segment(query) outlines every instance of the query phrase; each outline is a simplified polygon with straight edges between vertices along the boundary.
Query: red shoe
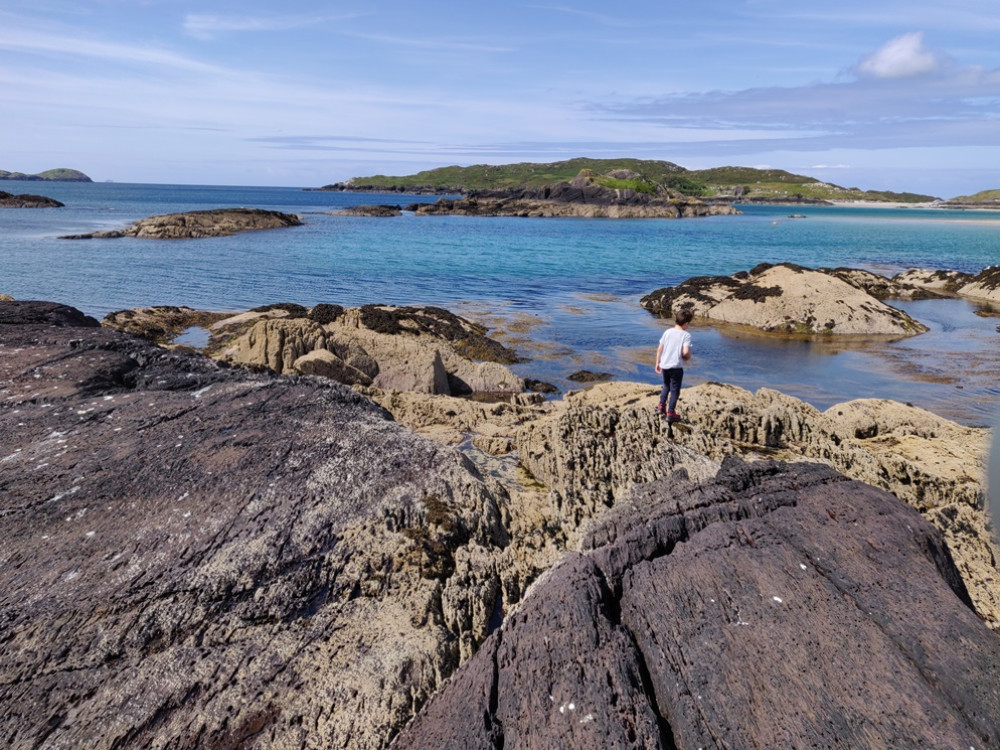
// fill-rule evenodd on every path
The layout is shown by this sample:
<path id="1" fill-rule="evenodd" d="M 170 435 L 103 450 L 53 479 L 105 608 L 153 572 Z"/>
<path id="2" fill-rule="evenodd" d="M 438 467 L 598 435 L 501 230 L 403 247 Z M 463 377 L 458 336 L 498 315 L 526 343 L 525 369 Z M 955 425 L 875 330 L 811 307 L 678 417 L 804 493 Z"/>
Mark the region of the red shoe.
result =
<path id="1" fill-rule="evenodd" d="M 667 411 L 665 415 L 667 419 L 674 420 L 680 420 L 679 414 L 673 411 Z"/>
<path id="2" fill-rule="evenodd" d="M 665 405 L 659 403 L 656 407 L 656 411 L 662 416 L 665 412 Z"/>

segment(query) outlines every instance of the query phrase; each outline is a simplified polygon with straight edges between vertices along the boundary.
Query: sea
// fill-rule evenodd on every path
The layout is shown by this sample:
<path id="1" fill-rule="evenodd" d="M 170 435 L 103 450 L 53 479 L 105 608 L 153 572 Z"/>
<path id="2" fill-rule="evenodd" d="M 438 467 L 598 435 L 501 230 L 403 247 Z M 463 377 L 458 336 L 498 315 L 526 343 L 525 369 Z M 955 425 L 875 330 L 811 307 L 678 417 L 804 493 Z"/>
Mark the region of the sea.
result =
<path id="1" fill-rule="evenodd" d="M 22 300 L 49 300 L 71 305 L 99 319 L 111 311 L 158 304 L 222 311 L 238 311 L 276 302 L 442 306 L 487 326 L 491 334 L 515 348 L 522 360 L 512 368 L 520 375 L 553 383 L 563 392 L 582 387 L 568 376 L 584 370 L 624 380 L 655 384 L 654 353 L 660 333 L 671 323 L 640 308 L 642 295 L 698 275 L 727 275 L 765 263 L 793 262 L 806 267 L 859 267 L 889 276 L 908 268 L 951 269 L 973 273 L 1000 262 L 1000 212 L 849 206 L 739 206 L 741 215 L 688 219 L 604 219 L 431 216 L 363 217 L 332 214 L 358 204 L 405 205 L 437 197 L 330 192 L 296 188 L 96 183 L 31 182 L 0 185 L 9 192 L 39 192 L 66 204 L 57 209 L 0 209 L 0 291 Z M 685 386 L 711 381 L 782 390 L 822 409 L 854 398 L 884 398 L 911 403 L 967 425 L 990 424 L 1000 399 L 1000 309 L 963 299 L 889 302 L 931 328 L 927 333 L 895 341 L 830 341 L 772 337 L 719 326 L 692 326 L 694 358 L 686 369 Z M 123 228 L 135 220 L 156 214 L 242 206 L 298 213 L 305 221 L 301 227 L 198 240 L 160 241 L 130 238 L 67 240 L 59 236 Z"/>

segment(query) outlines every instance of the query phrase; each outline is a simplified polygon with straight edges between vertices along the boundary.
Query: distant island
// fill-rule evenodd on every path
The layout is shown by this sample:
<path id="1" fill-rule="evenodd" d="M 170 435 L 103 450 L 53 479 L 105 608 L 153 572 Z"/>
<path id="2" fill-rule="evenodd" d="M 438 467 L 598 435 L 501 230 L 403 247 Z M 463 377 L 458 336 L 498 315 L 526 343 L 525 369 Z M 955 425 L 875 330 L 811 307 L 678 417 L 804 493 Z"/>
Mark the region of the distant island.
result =
<path id="1" fill-rule="evenodd" d="M 11 172 L 0 169 L 0 180 L 17 181 L 54 181 L 77 182 L 92 182 L 91 178 L 85 174 L 77 170 L 65 168 L 58 168 L 44 171 L 37 174 L 27 174 L 19 172 Z"/>
<path id="2" fill-rule="evenodd" d="M 502 165 L 447 166 L 406 176 L 386 176 L 356 177 L 346 181 L 324 186 L 318 190 L 451 195 L 465 195 L 477 191 L 515 191 L 540 188 L 559 182 L 570 182 L 584 170 L 597 176 L 625 171 L 637 174 L 639 179 L 621 185 L 612 178 L 602 180 L 605 187 L 617 189 L 661 190 L 707 201 L 809 204 L 840 202 L 871 202 L 917 204 L 941 201 L 935 196 L 905 192 L 862 190 L 856 187 L 844 187 L 782 170 L 727 166 L 703 170 L 690 170 L 668 161 L 631 159 L 594 159 L 582 157 L 553 163 L 521 163 Z"/>

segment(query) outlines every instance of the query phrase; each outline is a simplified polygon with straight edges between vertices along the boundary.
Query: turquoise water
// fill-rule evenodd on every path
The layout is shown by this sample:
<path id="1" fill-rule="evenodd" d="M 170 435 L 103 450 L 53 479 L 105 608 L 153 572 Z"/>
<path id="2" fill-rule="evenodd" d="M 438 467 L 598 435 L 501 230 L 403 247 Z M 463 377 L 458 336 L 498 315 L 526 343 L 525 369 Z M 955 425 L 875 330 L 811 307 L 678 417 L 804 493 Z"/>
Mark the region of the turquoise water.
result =
<path id="1" fill-rule="evenodd" d="M 617 220 L 424 217 L 375 218 L 332 216 L 324 212 L 359 203 L 404 204 L 433 197 L 328 193 L 287 188 L 55 183 L 7 183 L 7 191 L 42 193 L 68 204 L 64 209 L 0 209 L 0 291 L 21 299 L 48 299 L 70 304 L 96 317 L 124 308 L 166 303 L 215 310 L 243 309 L 271 302 L 438 304 L 487 321 L 532 359 L 516 367 L 520 373 L 573 388 L 565 376 L 578 369 L 601 370 L 621 378 L 656 382 L 651 355 L 664 323 L 637 307 L 641 295 L 696 275 L 729 274 L 763 262 L 868 268 L 888 275 L 910 267 L 950 268 L 971 272 L 1000 262 L 1000 215 L 995 213 L 908 209 L 746 207 L 742 216 L 683 220 Z M 916 403 L 969 423 L 983 423 L 996 402 L 1000 319 L 976 316 L 977 306 L 963 300 L 901 304 L 932 331 L 904 342 L 839 346 L 738 335 L 715 328 L 695 327 L 695 356 L 687 384 L 716 379 L 752 388 L 766 385 L 790 392 L 822 408 L 856 396 L 877 396 Z M 229 206 L 261 207 L 302 214 L 307 224 L 297 228 L 194 241 L 166 242 L 133 239 L 66 241 L 57 236 L 125 226 L 133 220 L 160 213 Z M 791 211 L 808 217 L 789 219 Z"/>

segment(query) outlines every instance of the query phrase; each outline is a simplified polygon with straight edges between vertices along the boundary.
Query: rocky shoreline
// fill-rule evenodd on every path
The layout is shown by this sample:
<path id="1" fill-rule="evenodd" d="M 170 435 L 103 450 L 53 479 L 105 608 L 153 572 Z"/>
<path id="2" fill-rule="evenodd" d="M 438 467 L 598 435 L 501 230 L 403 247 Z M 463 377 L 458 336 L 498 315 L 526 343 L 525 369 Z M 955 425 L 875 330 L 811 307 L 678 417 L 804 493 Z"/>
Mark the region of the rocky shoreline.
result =
<path id="1" fill-rule="evenodd" d="M 112 313 L 103 325 L 62 304 L 0 301 L 0 482 L 5 528 L 0 601 L 6 636 L 0 645 L 0 701 L 12 709 L 0 732 L 6 746 L 431 747 L 517 746 L 529 736 L 547 746 L 641 745 L 646 747 L 810 745 L 841 748 L 878 741 L 896 747 L 999 745 L 1000 695 L 984 687 L 1000 681 L 1000 553 L 985 514 L 983 479 L 988 430 L 962 427 L 915 407 L 863 398 L 820 411 L 784 394 L 712 383 L 684 390 L 689 419 L 670 434 L 654 411 L 657 387 L 608 382 L 549 401 L 528 392 L 506 367 L 516 354 L 492 342 L 483 328 L 441 309 L 280 305 L 208 318 L 184 307 Z M 167 342 L 188 323 L 209 326 L 211 357 L 137 336 Z"/>
<path id="2" fill-rule="evenodd" d="M 565 217 L 574 218 L 685 218 L 739 214 L 730 201 L 704 201 L 644 182 L 637 173 L 621 169 L 602 177 L 583 169 L 574 179 L 536 188 L 515 188 L 500 190 L 473 190 L 458 198 L 443 197 L 432 203 L 413 203 L 401 209 L 419 215 L 446 215 L 541 218 Z M 358 206 L 341 213 L 372 216 L 397 215 L 388 206 Z M 610 187 L 609 185 L 625 185 L 629 187 Z"/>

